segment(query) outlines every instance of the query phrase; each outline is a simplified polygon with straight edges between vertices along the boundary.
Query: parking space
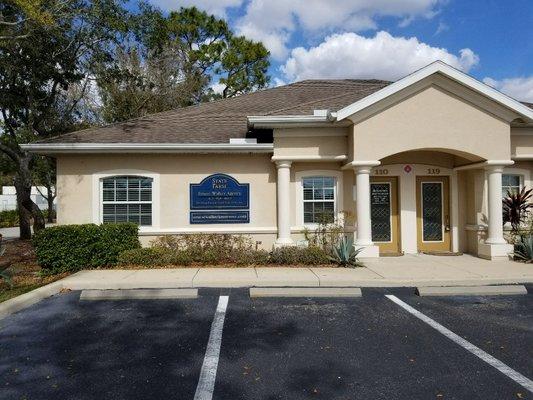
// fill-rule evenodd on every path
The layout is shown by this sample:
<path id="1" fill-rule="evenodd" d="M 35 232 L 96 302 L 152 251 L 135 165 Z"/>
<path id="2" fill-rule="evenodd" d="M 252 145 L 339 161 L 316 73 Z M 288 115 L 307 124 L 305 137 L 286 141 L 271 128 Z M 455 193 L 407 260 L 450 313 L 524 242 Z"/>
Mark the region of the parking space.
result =
<path id="1" fill-rule="evenodd" d="M 204 297 L 194 300 L 112 301 L 90 302 L 79 302 L 80 292 L 72 292 L 45 300 L 26 310 L 0 321 L 0 399 L 173 399 L 193 399 L 216 305 L 217 297 Z"/>
<path id="2" fill-rule="evenodd" d="M 527 391 L 492 367 L 455 344 L 384 297 L 382 291 L 371 292 L 357 300 L 295 300 L 265 299 L 250 301 L 233 296 L 229 306 L 214 399 L 220 399 L 388 399 L 500 399 L 527 398 Z M 399 291 L 399 297 L 410 298 L 409 291 Z M 521 345 L 531 343 L 531 335 Z"/>
<path id="3" fill-rule="evenodd" d="M 354 299 L 250 298 L 245 289 L 201 289 L 198 299 L 160 300 L 134 300 L 79 302 L 79 292 L 65 293 L 43 301 L 0 322 L 0 398 L 11 399 L 202 399 L 292 399 L 529 399 L 533 394 L 518 383 L 384 296 L 392 295 L 438 322 L 525 376 L 532 378 L 533 319 L 531 295 L 524 296 L 429 298 L 415 297 L 413 289 L 363 289 L 363 297 Z M 228 295 L 228 306 L 219 298 Z"/>
<path id="4" fill-rule="evenodd" d="M 533 377 L 533 295 L 525 296 L 480 296 L 436 297 L 398 296 L 403 300 L 418 310 L 498 359 L 514 369 L 529 377 Z M 533 293 L 531 285 L 528 292 Z"/>

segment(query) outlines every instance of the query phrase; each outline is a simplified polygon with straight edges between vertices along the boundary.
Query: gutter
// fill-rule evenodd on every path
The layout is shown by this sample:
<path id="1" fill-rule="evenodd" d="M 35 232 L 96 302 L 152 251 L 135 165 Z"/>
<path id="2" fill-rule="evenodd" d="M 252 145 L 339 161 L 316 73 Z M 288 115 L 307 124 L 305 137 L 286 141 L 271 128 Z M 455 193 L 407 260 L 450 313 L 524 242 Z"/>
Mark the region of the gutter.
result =
<path id="1" fill-rule="evenodd" d="M 247 116 L 249 126 L 252 126 L 256 128 L 267 128 L 288 126 L 292 126 L 292 127 L 301 125 L 306 126 L 329 126 L 336 121 L 336 115 L 328 110 L 315 110 L 314 115 L 286 115 L 264 116 Z"/>
<path id="2" fill-rule="evenodd" d="M 48 154 L 75 153 L 273 153 L 273 143 L 247 144 L 219 143 L 208 143 L 204 144 L 188 143 L 31 143 L 21 145 L 22 149 L 33 153 Z"/>

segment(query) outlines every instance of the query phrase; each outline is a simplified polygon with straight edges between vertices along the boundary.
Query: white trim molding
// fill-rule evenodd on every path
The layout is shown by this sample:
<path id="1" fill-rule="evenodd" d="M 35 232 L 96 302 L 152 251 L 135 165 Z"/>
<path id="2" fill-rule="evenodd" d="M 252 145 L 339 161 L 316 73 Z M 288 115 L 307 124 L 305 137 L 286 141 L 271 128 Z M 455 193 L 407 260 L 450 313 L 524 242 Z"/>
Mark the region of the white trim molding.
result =
<path id="1" fill-rule="evenodd" d="M 273 235 L 277 233 L 277 227 L 224 227 L 220 226 L 212 227 L 204 226 L 202 227 L 166 228 L 158 229 L 151 227 L 147 227 L 139 232 L 139 236 L 153 236 L 170 235 L 193 234 L 209 233 L 228 234 L 271 234 Z"/>
<path id="2" fill-rule="evenodd" d="M 331 125 L 334 119 L 329 113 L 326 115 L 281 115 L 259 116 L 247 116 L 248 124 L 256 128 L 269 128 L 275 126 L 283 126 L 288 124 L 292 126 L 295 124 L 310 125 L 318 124 L 320 126 L 327 125 Z"/>
<path id="3" fill-rule="evenodd" d="M 453 168 L 454 171 L 460 171 L 472 169 L 485 169 L 489 167 L 498 166 L 505 167 L 510 166 L 514 164 L 514 160 L 488 160 L 486 161 L 464 165 L 456 167 Z"/>
<path id="4" fill-rule="evenodd" d="M 436 73 L 439 73 L 481 94 L 514 111 L 529 121 L 533 121 L 533 110 L 525 105 L 507 96 L 495 89 L 456 69 L 441 61 L 436 61 L 413 73 L 358 101 L 337 111 L 337 120 L 341 121 L 362 110 Z"/>
<path id="5" fill-rule="evenodd" d="M 342 166 L 342 169 L 345 170 L 351 169 L 359 167 L 375 167 L 381 165 L 381 161 L 375 160 L 364 161 L 360 160 L 354 160 L 354 161 L 347 163 Z"/>
<path id="6" fill-rule="evenodd" d="M 343 182 L 343 172 L 339 170 L 306 170 L 295 172 L 295 207 L 295 224 L 297 227 L 301 227 L 313 230 L 317 228 L 318 224 L 304 224 L 303 197 L 303 186 L 302 182 L 303 178 L 319 176 L 335 178 L 335 215 L 337 220 L 342 218 L 343 206 L 344 208 L 343 200 L 344 196 L 343 189 L 344 189 Z"/>
<path id="7" fill-rule="evenodd" d="M 140 233 L 154 229 L 159 229 L 160 225 L 160 210 L 161 206 L 160 193 L 160 174 L 145 170 L 129 169 L 119 169 L 115 170 L 108 170 L 92 174 L 92 222 L 96 224 L 102 224 L 102 179 L 115 176 L 140 176 L 150 178 L 152 179 L 152 226 L 140 226 L 139 231 Z"/>
<path id="8" fill-rule="evenodd" d="M 247 144 L 221 143 L 31 143 L 21 145 L 21 149 L 31 152 L 45 154 L 72 153 L 273 153 L 273 143 Z"/>
<path id="9" fill-rule="evenodd" d="M 307 156 L 301 155 L 296 155 L 294 156 L 272 156 L 271 160 L 274 162 L 281 161 L 315 161 L 320 162 L 343 161 L 347 159 L 347 155 L 326 156 L 316 155 L 311 155 Z"/>
<path id="10" fill-rule="evenodd" d="M 510 157 L 514 160 L 533 160 L 533 154 L 521 154 L 517 155 L 515 154 Z"/>

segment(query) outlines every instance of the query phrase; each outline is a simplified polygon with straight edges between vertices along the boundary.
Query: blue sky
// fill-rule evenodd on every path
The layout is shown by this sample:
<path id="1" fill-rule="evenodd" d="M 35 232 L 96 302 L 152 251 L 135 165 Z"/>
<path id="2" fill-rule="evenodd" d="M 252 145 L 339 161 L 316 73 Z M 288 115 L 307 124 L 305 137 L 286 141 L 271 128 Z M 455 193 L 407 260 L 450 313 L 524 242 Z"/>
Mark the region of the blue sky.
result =
<path id="1" fill-rule="evenodd" d="M 533 102 L 533 0 L 149 0 L 153 4 L 166 11 L 192 5 L 226 19 L 237 33 L 263 42 L 272 53 L 271 65 L 272 86 L 310 78 L 371 78 L 395 80 L 437 59 L 444 61 L 520 100 Z"/>

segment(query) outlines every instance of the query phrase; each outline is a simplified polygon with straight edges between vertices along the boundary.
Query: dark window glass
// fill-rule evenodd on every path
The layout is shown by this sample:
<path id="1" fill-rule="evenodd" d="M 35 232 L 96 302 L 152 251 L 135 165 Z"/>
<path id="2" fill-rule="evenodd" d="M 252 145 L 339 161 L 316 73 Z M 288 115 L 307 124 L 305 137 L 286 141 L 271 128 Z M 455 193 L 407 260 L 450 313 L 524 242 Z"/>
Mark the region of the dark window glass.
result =
<path id="1" fill-rule="evenodd" d="M 308 224 L 315 223 L 330 223 L 334 221 L 335 211 L 335 178 L 329 177 L 307 177 L 302 179 L 304 210 L 304 223 Z"/>
<path id="2" fill-rule="evenodd" d="M 118 176 L 114 177 L 104 178 L 102 184 L 103 189 L 102 196 L 103 203 L 102 208 L 103 213 L 102 220 L 104 223 L 125 222 L 133 222 L 145 226 L 152 225 L 152 179 L 150 178 L 131 176 Z"/>

